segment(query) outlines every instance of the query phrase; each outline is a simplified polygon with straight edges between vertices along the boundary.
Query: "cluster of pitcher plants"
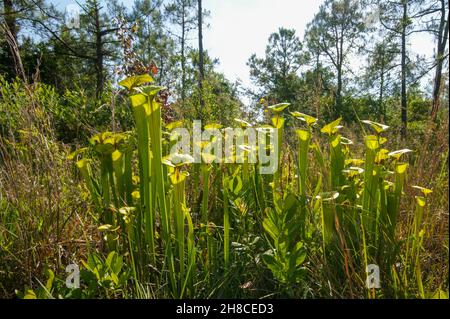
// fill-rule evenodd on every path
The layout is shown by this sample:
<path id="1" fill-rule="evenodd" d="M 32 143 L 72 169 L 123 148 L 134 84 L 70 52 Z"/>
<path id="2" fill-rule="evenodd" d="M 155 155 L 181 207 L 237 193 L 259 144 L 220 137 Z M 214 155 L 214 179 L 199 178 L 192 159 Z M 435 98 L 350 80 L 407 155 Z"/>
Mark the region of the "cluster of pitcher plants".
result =
<path id="1" fill-rule="evenodd" d="M 234 264 L 239 262 L 239 250 L 250 233 L 263 249 L 259 264 L 267 270 L 275 284 L 288 296 L 298 296 L 312 269 L 319 267 L 309 256 L 321 256 L 322 272 L 331 274 L 348 289 L 361 297 L 373 298 L 378 296 L 409 297 L 412 290 L 424 298 L 420 258 L 429 190 L 417 186 L 416 209 L 409 234 L 401 240 L 396 232 L 403 190 L 408 169 L 407 157 L 411 150 L 405 149 L 395 151 L 385 149 L 387 126 L 369 121 L 360 121 L 366 132 L 363 152 L 355 151 L 355 143 L 341 134 L 340 118 L 318 129 L 318 119 L 299 112 L 289 112 L 289 103 L 265 106 L 272 118 L 267 127 L 278 132 L 278 169 L 272 174 L 260 174 L 259 163 L 252 163 L 245 159 L 237 163 L 219 163 L 210 160 L 215 154 L 202 153 L 202 163 L 194 163 L 189 155 L 179 154 L 176 162 L 169 152 L 177 137 L 170 132 L 183 122 L 164 123 L 162 119 L 163 103 L 158 94 L 163 87 L 150 85 L 153 81 L 149 75 L 136 75 L 119 82 L 128 92 L 136 129 L 129 132 L 103 132 L 91 137 L 89 146 L 71 154 L 84 180 L 92 201 L 99 230 L 104 236 L 104 250 L 122 255 L 131 272 L 130 284 L 137 297 L 146 285 L 153 290 L 163 290 L 166 296 L 174 298 L 214 296 L 221 279 L 232 275 Z M 286 116 L 292 117 L 296 127 L 297 151 L 283 146 Z M 369 264 L 379 267 L 380 283 L 379 288 L 367 284 Z M 250 123 L 238 119 L 235 123 L 243 128 L 251 127 Z M 245 144 L 236 146 L 247 151 L 246 157 L 252 150 Z M 221 128 L 219 124 L 208 123 L 207 127 Z M 328 143 L 318 143 L 322 137 L 327 137 Z M 211 141 L 202 141 L 202 150 Z"/>

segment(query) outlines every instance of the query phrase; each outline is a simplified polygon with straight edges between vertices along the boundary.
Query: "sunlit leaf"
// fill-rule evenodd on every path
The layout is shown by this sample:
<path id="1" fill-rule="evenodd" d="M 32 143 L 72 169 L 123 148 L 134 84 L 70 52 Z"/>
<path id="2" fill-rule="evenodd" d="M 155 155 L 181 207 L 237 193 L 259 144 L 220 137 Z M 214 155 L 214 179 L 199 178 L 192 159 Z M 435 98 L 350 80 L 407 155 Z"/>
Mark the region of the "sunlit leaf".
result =
<path id="1" fill-rule="evenodd" d="M 202 162 L 208 164 L 212 163 L 216 158 L 217 157 L 212 154 L 208 153 L 203 153 L 201 154 L 202 160 Z"/>
<path id="2" fill-rule="evenodd" d="M 280 103 L 278 104 L 272 105 L 267 107 L 267 108 L 275 113 L 280 113 L 291 104 L 289 103 Z"/>
<path id="3" fill-rule="evenodd" d="M 343 172 L 351 175 L 355 173 L 356 174 L 362 174 L 364 171 L 364 169 L 357 167 L 350 167 L 341 171 Z"/>
<path id="4" fill-rule="evenodd" d="M 272 123 L 275 128 L 279 128 L 283 127 L 285 121 L 283 117 L 280 117 L 276 116 L 271 119 Z"/>
<path id="5" fill-rule="evenodd" d="M 172 183 L 174 185 L 179 183 L 185 180 L 188 175 L 189 177 L 189 173 L 185 171 L 177 171 L 177 170 L 170 174 L 170 179 Z"/>
<path id="6" fill-rule="evenodd" d="M 113 226 L 109 224 L 105 224 L 100 226 L 97 228 L 99 231 L 108 231 L 112 229 L 113 227 Z"/>
<path id="7" fill-rule="evenodd" d="M 122 153 L 118 150 L 116 150 L 111 154 L 113 162 L 120 160 L 122 157 Z"/>
<path id="8" fill-rule="evenodd" d="M 250 123 L 241 119 L 235 118 L 234 121 L 238 122 L 243 128 L 249 127 L 253 126 Z"/>
<path id="9" fill-rule="evenodd" d="M 132 198 L 136 200 L 140 199 L 140 192 L 138 191 L 133 191 L 132 194 Z"/>
<path id="10" fill-rule="evenodd" d="M 341 139 L 340 143 L 344 145 L 350 145 L 354 144 L 353 141 L 345 137 L 341 137 Z"/>
<path id="11" fill-rule="evenodd" d="M 375 150 L 379 148 L 380 146 L 378 139 L 378 137 L 374 135 L 367 135 L 369 136 L 365 136 L 365 144 L 367 148 L 371 150 Z"/>
<path id="12" fill-rule="evenodd" d="M 222 125 L 217 123 L 211 123 L 204 126 L 205 131 L 206 130 L 221 129 L 222 127 Z"/>
<path id="13" fill-rule="evenodd" d="M 137 75 L 131 76 L 120 81 L 118 84 L 126 88 L 130 91 L 135 87 L 146 83 L 150 83 L 154 81 L 152 77 L 148 74 L 143 74 L 141 75 Z"/>
<path id="14" fill-rule="evenodd" d="M 171 122 L 165 125 L 166 129 L 170 131 L 171 131 L 176 128 L 182 127 L 183 125 L 183 121 L 175 121 Z"/>
<path id="15" fill-rule="evenodd" d="M 178 153 L 174 153 L 169 155 L 163 159 L 163 164 L 174 167 L 176 167 L 189 164 L 194 162 L 194 158 L 191 155 L 187 154 Z"/>
<path id="16" fill-rule="evenodd" d="M 76 166 L 80 169 L 84 168 L 87 165 L 88 161 L 87 159 L 80 159 L 80 160 L 76 162 Z"/>
<path id="17" fill-rule="evenodd" d="M 68 161 L 69 160 L 72 160 L 80 154 L 81 154 L 87 151 L 87 148 L 86 147 L 78 149 L 67 156 Z"/>
<path id="18" fill-rule="evenodd" d="M 345 162 L 345 166 L 351 165 L 356 166 L 364 164 L 364 160 L 362 159 L 346 159 Z"/>
<path id="19" fill-rule="evenodd" d="M 375 162 L 378 164 L 380 164 L 380 163 L 388 158 L 388 153 L 390 152 L 386 149 L 380 149 L 377 153 L 375 158 Z"/>
<path id="20" fill-rule="evenodd" d="M 386 131 L 389 127 L 389 126 L 379 123 L 368 120 L 362 120 L 361 122 L 365 123 L 365 124 L 369 125 L 375 130 L 377 134 L 381 134 L 379 133 Z"/>
<path id="21" fill-rule="evenodd" d="M 337 192 L 323 192 L 316 196 L 316 199 L 321 199 L 323 201 L 331 201 L 338 198 L 340 194 Z"/>
<path id="22" fill-rule="evenodd" d="M 433 191 L 430 189 L 414 185 L 414 186 L 411 187 L 419 190 L 422 192 L 424 196 L 426 196 L 432 193 Z"/>
<path id="23" fill-rule="evenodd" d="M 296 133 L 300 140 L 305 141 L 306 141 L 311 137 L 311 133 L 310 132 L 305 130 L 299 130 L 301 129 L 297 130 L 296 129 Z"/>
<path id="24" fill-rule="evenodd" d="M 331 135 L 335 134 L 342 126 L 339 125 L 342 119 L 341 117 L 336 120 L 324 126 L 321 130 L 321 132 L 326 134 Z"/>
<path id="25" fill-rule="evenodd" d="M 296 111 L 292 111 L 294 112 L 290 112 L 291 115 L 305 122 L 308 126 L 312 126 L 316 123 L 318 119 L 303 113 Z"/>
<path id="26" fill-rule="evenodd" d="M 402 155 L 408 153 L 413 152 L 412 150 L 408 149 L 402 149 L 400 150 L 394 151 L 389 153 L 388 155 L 389 157 L 393 157 L 395 160 L 399 160 Z"/>
<path id="27" fill-rule="evenodd" d="M 28 289 L 28 291 L 27 289 L 23 298 L 24 299 L 37 299 L 37 297 L 34 291 L 30 289 Z"/>
<path id="28" fill-rule="evenodd" d="M 426 205 L 426 201 L 424 197 L 420 196 L 415 196 L 416 201 L 417 203 L 420 207 L 424 207 Z"/>
<path id="29" fill-rule="evenodd" d="M 396 173 L 401 174 L 403 174 L 406 170 L 408 166 L 408 163 L 398 163 L 395 168 Z"/>
<path id="30" fill-rule="evenodd" d="M 166 89 L 166 87 L 153 85 L 148 85 L 150 86 L 146 86 L 134 88 L 134 90 L 143 94 L 147 96 L 148 97 L 152 97 L 156 95 L 159 91 Z"/>

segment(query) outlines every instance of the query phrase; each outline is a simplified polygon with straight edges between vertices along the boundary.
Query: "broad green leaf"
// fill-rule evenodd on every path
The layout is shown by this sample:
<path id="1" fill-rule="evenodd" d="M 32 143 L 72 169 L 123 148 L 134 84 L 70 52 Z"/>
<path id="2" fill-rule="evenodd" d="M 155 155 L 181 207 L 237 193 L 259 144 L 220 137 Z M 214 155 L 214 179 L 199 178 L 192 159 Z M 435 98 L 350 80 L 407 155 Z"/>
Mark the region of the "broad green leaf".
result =
<path id="1" fill-rule="evenodd" d="M 111 144 L 97 144 L 96 146 L 95 144 L 94 150 L 99 153 L 104 155 L 111 154 L 113 153 L 115 149 L 113 145 Z"/>
<path id="2" fill-rule="evenodd" d="M 283 127 L 285 121 L 283 117 L 276 116 L 272 118 L 272 123 L 274 127 L 279 129 L 279 128 Z"/>
<path id="3" fill-rule="evenodd" d="M 107 257 L 105 263 L 108 267 L 112 269 L 112 266 L 114 262 L 114 260 L 117 256 L 117 254 L 114 250 L 113 252 L 110 252 Z"/>
<path id="4" fill-rule="evenodd" d="M 336 149 L 340 143 L 341 141 L 341 137 L 343 136 L 339 135 L 336 135 L 331 137 L 331 142 L 330 142 L 333 149 Z"/>
<path id="5" fill-rule="evenodd" d="M 128 215 L 134 213 L 132 212 L 136 211 L 136 207 L 131 207 L 125 206 L 127 207 L 122 207 L 119 209 L 119 213 L 124 215 Z"/>
<path id="6" fill-rule="evenodd" d="M 50 292 L 53 286 L 53 282 L 55 278 L 54 272 L 50 269 L 46 269 L 46 276 L 48 277 L 45 288 L 46 288 L 47 291 Z"/>
<path id="7" fill-rule="evenodd" d="M 420 196 L 415 196 L 417 204 L 421 207 L 424 207 L 426 205 L 426 201 L 424 197 Z"/>
<path id="8" fill-rule="evenodd" d="M 119 161 L 122 157 L 122 152 L 118 151 L 120 150 L 116 150 L 112 153 L 111 157 L 112 156 L 113 163 L 114 162 Z"/>
<path id="9" fill-rule="evenodd" d="M 339 125 L 342 119 L 341 117 L 336 120 L 324 126 L 321 130 L 321 132 L 326 134 L 331 135 L 335 134 L 342 126 Z"/>
<path id="10" fill-rule="evenodd" d="M 229 189 L 233 191 L 234 194 L 238 194 L 240 190 L 241 190 L 243 185 L 241 177 L 238 174 L 231 179 L 229 181 Z"/>
<path id="11" fill-rule="evenodd" d="M 211 123 L 204 126 L 205 131 L 206 130 L 221 129 L 222 127 L 222 125 L 217 123 Z"/>
<path id="12" fill-rule="evenodd" d="M 389 126 L 379 123 L 368 120 L 364 120 L 360 121 L 362 122 L 369 125 L 374 129 L 377 134 L 381 134 L 379 133 L 386 131 L 389 127 Z"/>
<path id="13" fill-rule="evenodd" d="M 67 156 L 68 161 L 69 160 L 72 160 L 80 154 L 81 154 L 87 151 L 87 147 L 83 147 L 85 148 L 81 148 L 76 150 Z"/>
<path id="14" fill-rule="evenodd" d="M 176 128 L 182 127 L 183 125 L 183 121 L 174 121 L 172 122 L 165 125 L 165 126 L 167 130 L 171 131 Z"/>
<path id="15" fill-rule="evenodd" d="M 177 184 L 184 181 L 189 174 L 188 172 L 184 171 L 175 170 L 170 176 L 169 176 L 172 183 L 172 184 L 176 185 Z"/>
<path id="16" fill-rule="evenodd" d="M 111 273 L 110 276 L 110 277 L 112 281 L 115 285 L 118 285 L 118 281 L 119 281 L 118 277 L 115 273 Z"/>
<path id="17" fill-rule="evenodd" d="M 278 104 L 272 105 L 267 107 L 267 108 L 275 113 L 279 113 L 281 112 L 291 104 L 289 103 L 280 103 Z"/>
<path id="18" fill-rule="evenodd" d="M 316 196 L 317 199 L 321 199 L 323 201 L 331 201 L 338 198 L 339 197 L 339 193 L 337 192 L 323 192 Z"/>
<path id="19" fill-rule="evenodd" d="M 120 81 L 119 84 L 120 85 L 126 88 L 130 91 L 135 87 L 146 83 L 150 83 L 154 81 L 152 77 L 151 76 L 147 74 L 142 74 L 144 75 L 137 75 L 131 76 Z"/>
<path id="20" fill-rule="evenodd" d="M 408 149 L 402 149 L 400 150 L 394 151 L 389 153 L 388 155 L 389 157 L 393 157 L 395 160 L 399 160 L 402 155 L 408 153 L 413 152 L 412 150 Z"/>
<path id="21" fill-rule="evenodd" d="M 398 163 L 395 168 L 396 173 L 401 174 L 403 174 L 406 170 L 408 166 L 408 163 Z"/>
<path id="22" fill-rule="evenodd" d="M 386 149 L 380 149 L 377 153 L 375 159 L 375 163 L 380 164 L 380 163 L 388 158 L 388 153 L 390 152 Z"/>
<path id="23" fill-rule="evenodd" d="M 283 278 L 279 278 L 280 276 L 280 270 L 281 272 L 280 266 L 274 256 L 272 251 L 266 251 L 262 256 L 263 260 L 267 267 L 271 270 L 274 277 L 280 280 L 281 279 L 282 280 Z"/>
<path id="24" fill-rule="evenodd" d="M 415 186 L 411 186 L 414 188 L 419 190 L 424 194 L 422 195 L 426 196 L 432 193 L 433 191 L 430 189 L 414 185 Z"/>
<path id="25" fill-rule="evenodd" d="M 344 145 L 350 145 L 354 144 L 353 141 L 347 138 L 343 137 L 341 137 L 341 139 L 340 143 Z"/>
<path id="26" fill-rule="evenodd" d="M 115 274 L 119 274 L 122 269 L 123 263 L 123 257 L 119 255 L 117 255 L 117 256 L 114 260 L 112 265 L 112 269 Z"/>
<path id="27" fill-rule="evenodd" d="M 201 154 L 202 160 L 202 162 L 207 164 L 211 164 L 216 158 L 217 157 L 212 154 L 208 153 L 203 153 Z"/>
<path id="28" fill-rule="evenodd" d="M 374 135 L 367 135 L 369 136 L 365 136 L 365 143 L 366 147 L 370 150 L 377 150 L 380 146 L 378 139 L 378 137 Z"/>
<path id="29" fill-rule="evenodd" d="M 252 125 L 248 122 L 241 119 L 235 118 L 234 121 L 238 122 L 241 126 L 242 128 L 251 127 Z"/>
<path id="30" fill-rule="evenodd" d="M 303 264 L 304 261 L 306 257 L 306 252 L 305 250 L 301 250 L 296 257 L 295 264 L 297 267 Z"/>
<path id="31" fill-rule="evenodd" d="M 88 164 L 88 160 L 86 159 L 82 159 L 76 162 L 76 165 L 79 169 L 83 169 Z"/>
<path id="32" fill-rule="evenodd" d="M 34 291 L 30 289 L 28 289 L 28 291 L 27 289 L 23 298 L 24 299 L 37 299 L 37 297 Z"/>
<path id="33" fill-rule="evenodd" d="M 387 138 L 383 137 L 381 137 L 380 135 L 379 140 L 380 145 L 385 144 L 383 143 L 387 142 Z"/>
<path id="34" fill-rule="evenodd" d="M 432 296 L 431 298 L 434 299 L 449 299 L 448 294 L 444 291 L 439 288 Z"/>
<path id="35" fill-rule="evenodd" d="M 296 129 L 296 133 L 300 140 L 305 141 L 306 141 L 311 137 L 311 133 L 310 132 L 305 130 L 299 130 L 301 129 L 297 130 Z"/>
<path id="36" fill-rule="evenodd" d="M 187 154 L 178 153 L 174 153 L 164 158 L 164 164 L 171 166 L 176 167 L 189 164 L 194 162 L 194 158 L 191 155 Z"/>
<path id="37" fill-rule="evenodd" d="M 345 162 L 345 166 L 351 165 L 354 166 L 360 165 L 364 164 L 364 160 L 362 159 L 346 159 Z"/>
<path id="38" fill-rule="evenodd" d="M 279 229 L 278 228 L 273 221 L 273 216 L 269 216 L 263 219 L 263 226 L 265 230 L 269 235 L 272 239 L 276 240 L 278 237 L 280 233 Z M 272 210 L 269 210 L 269 214 L 274 214 L 276 213 Z"/>
<path id="39" fill-rule="evenodd" d="M 97 230 L 102 231 L 110 231 L 117 230 L 117 228 L 115 229 L 114 230 L 113 225 L 109 224 L 105 224 L 100 226 L 97 228 Z"/>
<path id="40" fill-rule="evenodd" d="M 354 176 L 360 174 L 362 174 L 364 171 L 364 169 L 358 167 L 354 167 L 352 166 L 346 169 L 342 170 L 342 172 L 348 174 L 350 176 Z"/>
<path id="41" fill-rule="evenodd" d="M 136 200 L 139 200 L 140 198 L 140 192 L 138 191 L 133 191 L 132 194 L 132 198 Z"/>
<path id="42" fill-rule="evenodd" d="M 291 115 L 305 122 L 308 126 L 312 126 L 316 123 L 318 119 L 303 113 L 296 111 L 292 112 L 290 112 Z"/>
<path id="43" fill-rule="evenodd" d="M 147 96 L 148 97 L 153 97 L 160 91 L 166 89 L 166 88 L 162 86 L 150 85 L 149 86 L 145 86 L 136 88 L 134 90 L 143 94 Z"/>
<path id="44" fill-rule="evenodd" d="M 131 105 L 134 107 L 136 107 L 147 104 L 147 102 L 148 102 L 146 97 L 144 94 L 138 93 L 139 94 L 134 94 L 129 96 L 131 103 Z"/>

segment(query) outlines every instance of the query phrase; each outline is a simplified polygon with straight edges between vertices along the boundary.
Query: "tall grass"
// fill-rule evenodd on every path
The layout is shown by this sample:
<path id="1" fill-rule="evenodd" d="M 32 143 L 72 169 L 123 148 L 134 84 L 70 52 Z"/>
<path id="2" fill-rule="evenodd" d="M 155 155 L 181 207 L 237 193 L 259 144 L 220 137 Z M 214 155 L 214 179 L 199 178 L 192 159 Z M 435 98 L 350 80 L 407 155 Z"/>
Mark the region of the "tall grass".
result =
<path id="1" fill-rule="evenodd" d="M 352 149 L 355 143 L 341 134 L 340 118 L 324 126 L 319 131 L 327 137 L 328 147 L 323 148 L 314 136 L 317 119 L 299 112 L 290 113 L 302 127 L 296 130 L 298 145 L 296 153 L 283 148 L 284 113 L 289 104 L 285 103 L 269 106 L 268 110 L 273 113 L 272 124 L 278 135 L 278 169 L 270 176 L 259 175 L 258 165 L 251 167 L 246 160 L 237 165 L 220 165 L 202 164 L 193 170 L 194 180 L 203 182 L 199 219 L 206 230 L 206 244 L 198 247 L 206 252 L 199 252 L 194 242 L 201 233 L 194 225 L 185 195 L 185 184 L 190 177 L 182 167 L 165 160 L 170 168 L 170 184 L 164 176 L 162 144 L 161 106 L 157 100 L 158 86 L 141 86 L 145 82 L 151 82 L 149 77 L 136 76 L 120 83 L 131 91 L 130 96 L 136 124 L 139 171 L 140 213 L 135 225 L 138 239 L 130 249 L 142 256 L 134 260 L 134 268 L 139 269 L 147 260 L 156 265 L 160 262 L 165 271 L 156 278 L 143 276 L 142 270 L 136 281 L 153 280 L 162 283 L 168 278 L 172 297 L 194 296 L 198 294 L 193 281 L 195 269 L 199 267 L 206 269 L 205 281 L 212 285 L 215 265 L 223 269 L 221 285 L 226 285 L 233 263 L 232 241 L 242 239 L 249 230 L 248 224 L 256 224 L 263 232 L 267 248 L 263 255 L 264 263 L 289 296 L 294 296 L 305 278 L 307 271 L 304 262 L 319 248 L 322 252 L 326 269 L 338 271 L 333 274 L 335 281 L 345 285 L 353 296 L 354 287 L 367 291 L 367 296 L 375 297 L 374 292 L 364 288 L 366 270 L 369 264 L 379 265 L 386 287 L 386 294 L 392 293 L 391 286 L 400 291 L 399 285 L 407 285 L 412 279 L 417 285 L 417 296 L 425 297 L 419 262 L 420 248 L 423 242 L 419 228 L 422 223 L 424 205 L 419 196 L 414 222 L 404 244 L 397 237 L 396 230 L 408 164 L 402 161 L 411 151 L 407 149 L 391 152 L 382 147 L 388 140 L 383 136 L 389 128 L 385 125 L 369 121 L 363 121 L 374 134 L 365 136 L 363 158 L 357 158 Z M 92 195 L 94 202 L 101 195 L 104 210 L 109 205 L 128 204 L 123 190 L 131 188 L 123 184 L 123 167 L 113 163 L 123 159 L 113 138 L 110 143 L 115 147 L 104 150 L 100 158 L 100 181 L 102 193 Z M 217 185 L 221 191 L 222 210 L 210 211 L 210 182 L 211 174 L 222 181 Z M 211 221 L 222 214 L 223 233 L 213 237 L 208 230 Z M 311 178 L 309 163 L 313 157 L 320 168 L 320 174 Z M 218 243 L 222 247 L 223 265 L 218 264 L 214 247 Z M 402 262 L 406 263 L 403 269 L 414 269 L 398 274 L 395 267 Z M 252 208 L 256 209 L 252 222 L 244 212 Z M 296 167 L 297 179 L 291 179 L 291 171 Z M 399 248 L 406 244 L 406 254 L 402 255 Z M 158 260 L 156 252 L 161 249 L 163 258 Z M 110 219 L 104 219 L 115 227 L 117 223 Z M 272 194 L 270 201 L 265 199 L 268 192 Z M 112 199 L 106 190 L 112 188 Z M 322 234 L 318 245 L 316 234 Z M 198 260 L 197 253 L 207 257 Z M 90 183 L 88 178 L 88 189 L 95 189 Z M 128 163 L 128 178 L 132 164 Z M 155 229 L 159 223 L 160 233 Z M 116 248 L 110 243 L 109 249 Z M 86 169 L 81 173 L 86 176 Z"/>

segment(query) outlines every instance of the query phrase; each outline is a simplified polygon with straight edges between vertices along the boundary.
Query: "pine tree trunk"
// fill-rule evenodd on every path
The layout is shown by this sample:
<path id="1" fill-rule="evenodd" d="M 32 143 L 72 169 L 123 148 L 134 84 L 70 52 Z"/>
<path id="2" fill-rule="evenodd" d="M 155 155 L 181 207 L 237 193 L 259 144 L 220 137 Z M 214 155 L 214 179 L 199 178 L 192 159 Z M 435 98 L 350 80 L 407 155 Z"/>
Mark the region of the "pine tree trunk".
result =
<path id="1" fill-rule="evenodd" d="M 407 11 L 407 0 L 402 0 L 403 10 L 402 26 L 401 41 L 401 122 L 402 120 L 401 136 L 406 139 L 407 131 L 407 104 L 406 81 L 406 33 Z"/>
<path id="2" fill-rule="evenodd" d="M 101 96 L 103 91 L 104 84 L 103 63 L 104 58 L 103 55 L 103 46 L 101 28 L 100 23 L 100 19 L 99 15 L 100 15 L 98 4 L 96 3 L 94 8 L 95 22 L 96 47 L 96 58 L 95 62 L 96 76 L 96 95 L 98 100 Z"/>
<path id="3" fill-rule="evenodd" d="M 340 66 L 337 71 L 337 88 L 336 97 L 335 116 L 341 116 L 342 106 L 342 69 Z"/>
<path id="4" fill-rule="evenodd" d="M 185 18 L 185 8 L 183 3 L 182 14 L 182 21 L 181 26 L 182 30 L 181 41 L 181 62 L 182 76 L 181 83 L 181 98 L 182 106 L 184 106 L 185 100 L 185 85 L 186 79 L 185 58 L 185 36 L 186 31 Z"/>
<path id="5" fill-rule="evenodd" d="M 202 22 L 202 0 L 198 0 L 198 38 L 199 44 L 198 42 L 199 48 L 199 69 L 198 84 L 200 103 L 201 110 L 200 111 L 202 115 L 203 113 L 205 105 L 205 104 L 203 96 L 203 92 L 204 70 L 204 58 L 203 45 Z"/>
<path id="6" fill-rule="evenodd" d="M 437 41 L 438 41 L 436 57 L 436 68 L 434 80 L 433 95 L 433 101 L 431 113 L 431 120 L 435 121 L 440 104 L 440 94 L 442 79 L 443 58 L 444 56 L 447 42 L 449 29 L 448 28 L 448 22 L 450 19 L 450 10 L 447 17 L 447 22 L 445 22 L 445 0 L 441 0 L 441 14 Z"/>

